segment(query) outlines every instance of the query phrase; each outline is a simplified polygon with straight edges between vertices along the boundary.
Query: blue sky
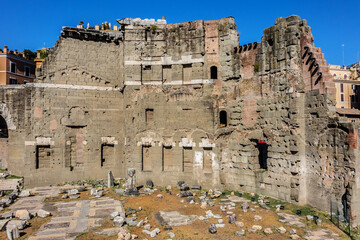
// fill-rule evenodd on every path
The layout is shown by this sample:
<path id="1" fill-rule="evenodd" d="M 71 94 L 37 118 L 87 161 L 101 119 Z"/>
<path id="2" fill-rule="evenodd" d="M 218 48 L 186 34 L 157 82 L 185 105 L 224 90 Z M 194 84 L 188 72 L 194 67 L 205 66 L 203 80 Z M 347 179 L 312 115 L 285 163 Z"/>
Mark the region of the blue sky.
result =
<path id="1" fill-rule="evenodd" d="M 3 1 L 1 5 L 2 9 L 0 16 L 0 48 L 7 44 L 11 50 L 17 49 L 21 51 L 26 48 L 35 50 L 44 46 L 49 47 L 54 45 L 60 34 L 62 26 L 76 26 L 81 20 L 91 25 L 100 24 L 105 21 L 116 23 L 116 19 L 125 17 L 158 18 L 165 16 L 169 23 L 180 22 L 203 19 L 204 20 L 212 20 L 230 16 L 234 16 L 240 36 L 240 44 L 245 44 L 249 42 L 260 41 L 264 29 L 273 25 L 277 17 L 284 17 L 295 14 L 308 21 L 308 25 L 312 27 L 316 46 L 321 48 L 328 63 L 335 64 L 343 64 L 343 50 L 344 52 L 344 64 L 348 65 L 360 61 L 360 0 L 339 1 L 331 0 L 276 1 L 278 0 L 256 1 L 190 1 L 186 0 L 178 1 L 171 0 L 165 1 L 95 1 L 91 0 L 87 1 L 66 0 L 60 1 L 14 0 L 12 1 Z"/>

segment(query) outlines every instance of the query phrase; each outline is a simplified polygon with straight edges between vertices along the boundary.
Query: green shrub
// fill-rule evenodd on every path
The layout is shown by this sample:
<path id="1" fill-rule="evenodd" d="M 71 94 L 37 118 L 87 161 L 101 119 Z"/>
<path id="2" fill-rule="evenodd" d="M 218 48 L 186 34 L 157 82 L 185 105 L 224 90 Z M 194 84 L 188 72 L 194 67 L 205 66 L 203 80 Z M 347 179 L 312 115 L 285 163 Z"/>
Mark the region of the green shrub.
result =
<path id="1" fill-rule="evenodd" d="M 254 65 L 254 72 L 259 72 L 259 70 L 260 66 L 258 62 L 255 62 Z"/>

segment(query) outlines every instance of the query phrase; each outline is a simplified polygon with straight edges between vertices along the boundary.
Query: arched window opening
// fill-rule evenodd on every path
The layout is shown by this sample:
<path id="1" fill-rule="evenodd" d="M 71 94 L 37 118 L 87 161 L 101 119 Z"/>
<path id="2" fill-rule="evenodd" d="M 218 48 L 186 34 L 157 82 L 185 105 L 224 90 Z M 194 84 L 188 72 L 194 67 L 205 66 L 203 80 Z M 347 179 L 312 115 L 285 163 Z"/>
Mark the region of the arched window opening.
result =
<path id="1" fill-rule="evenodd" d="M 0 138 L 8 138 L 8 129 L 7 124 L 5 120 L 1 115 L 0 118 Z"/>
<path id="2" fill-rule="evenodd" d="M 216 66 L 212 66 L 210 69 L 211 73 L 211 79 L 218 79 L 218 74 L 217 67 Z"/>
<path id="3" fill-rule="evenodd" d="M 346 81 L 347 78 L 347 74 L 344 74 L 344 78 Z"/>
<path id="4" fill-rule="evenodd" d="M 268 169 L 267 163 L 268 153 L 268 145 L 265 141 L 259 140 L 257 143 L 257 147 L 259 151 L 259 164 L 261 169 Z"/>
<path id="5" fill-rule="evenodd" d="M 223 110 L 221 111 L 220 112 L 220 127 L 226 127 L 227 125 L 227 112 Z"/>

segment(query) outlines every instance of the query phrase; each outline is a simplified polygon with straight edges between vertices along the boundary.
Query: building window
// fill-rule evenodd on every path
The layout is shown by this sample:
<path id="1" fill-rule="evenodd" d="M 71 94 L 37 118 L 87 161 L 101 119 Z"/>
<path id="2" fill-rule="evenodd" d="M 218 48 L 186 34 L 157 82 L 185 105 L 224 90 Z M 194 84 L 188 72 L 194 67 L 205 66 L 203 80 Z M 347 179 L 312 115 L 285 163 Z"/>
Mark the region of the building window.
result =
<path id="1" fill-rule="evenodd" d="M 223 111 L 220 111 L 220 127 L 226 127 L 227 125 L 227 112 L 225 110 L 221 110 Z"/>
<path id="2" fill-rule="evenodd" d="M 353 123 L 357 121 L 355 119 L 351 119 L 351 123 L 352 121 Z"/>
<path id="3" fill-rule="evenodd" d="M 13 78 L 10 78 L 10 79 L 9 83 L 12 84 L 17 84 L 17 79 Z"/>
<path id="4" fill-rule="evenodd" d="M 16 63 L 12 62 L 11 61 L 11 66 L 10 70 L 12 73 L 16 73 Z"/>
<path id="5" fill-rule="evenodd" d="M 210 69 L 211 75 L 211 79 L 218 79 L 218 74 L 217 67 L 216 66 L 212 66 Z"/>
<path id="6" fill-rule="evenodd" d="M 344 79 L 347 79 L 347 74 L 344 74 Z"/>
<path id="7" fill-rule="evenodd" d="M 25 76 L 28 76 L 29 78 L 30 74 L 30 68 L 27 66 L 25 66 L 25 71 L 24 72 Z"/>
<path id="8" fill-rule="evenodd" d="M 145 114 L 145 118 L 146 118 L 145 120 L 147 124 L 149 124 L 153 123 L 154 119 L 154 110 L 152 109 L 146 109 Z"/>
<path id="9" fill-rule="evenodd" d="M 340 85 L 340 92 L 344 92 L 344 87 L 342 83 Z"/>
<path id="10" fill-rule="evenodd" d="M 341 102 L 344 102 L 344 94 L 341 94 Z"/>

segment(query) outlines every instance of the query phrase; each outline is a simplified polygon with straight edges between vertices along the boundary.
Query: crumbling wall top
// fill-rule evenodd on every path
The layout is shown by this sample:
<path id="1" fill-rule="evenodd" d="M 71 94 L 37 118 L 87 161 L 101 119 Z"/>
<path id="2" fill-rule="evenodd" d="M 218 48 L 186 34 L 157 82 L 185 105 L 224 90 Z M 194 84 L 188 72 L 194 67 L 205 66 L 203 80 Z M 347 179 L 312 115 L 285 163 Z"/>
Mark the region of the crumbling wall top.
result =
<path id="1" fill-rule="evenodd" d="M 122 25 L 123 25 L 127 26 L 125 25 L 141 26 L 161 25 L 163 25 L 167 24 L 167 21 L 164 19 L 157 19 L 157 21 L 154 20 L 156 19 L 152 19 L 130 18 L 124 18 L 122 19 L 117 19 L 117 22 Z"/>

